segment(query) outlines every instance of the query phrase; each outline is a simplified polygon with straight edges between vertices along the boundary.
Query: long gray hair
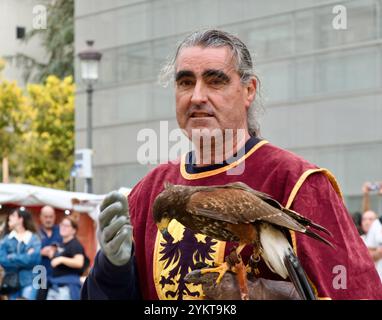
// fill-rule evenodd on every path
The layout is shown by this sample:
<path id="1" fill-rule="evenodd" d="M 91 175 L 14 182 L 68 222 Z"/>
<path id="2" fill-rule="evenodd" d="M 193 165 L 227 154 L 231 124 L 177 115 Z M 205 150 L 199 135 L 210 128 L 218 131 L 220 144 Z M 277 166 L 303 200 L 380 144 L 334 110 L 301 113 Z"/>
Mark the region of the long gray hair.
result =
<path id="1" fill-rule="evenodd" d="M 210 28 L 209 30 L 202 30 L 194 32 L 187 36 L 178 46 L 175 55 L 171 57 L 161 70 L 159 79 L 161 84 L 165 86 L 174 79 L 176 62 L 178 56 L 181 50 L 188 47 L 193 47 L 197 46 L 205 48 L 210 47 L 227 47 L 231 50 L 236 66 L 235 66 L 243 84 L 247 84 L 255 78 L 256 84 L 256 96 L 247 113 L 247 124 L 250 135 L 258 137 L 260 134 L 260 127 L 257 119 L 259 115 L 263 110 L 262 102 L 260 91 L 260 81 L 255 73 L 250 52 L 244 43 L 237 37 L 227 32 Z"/>

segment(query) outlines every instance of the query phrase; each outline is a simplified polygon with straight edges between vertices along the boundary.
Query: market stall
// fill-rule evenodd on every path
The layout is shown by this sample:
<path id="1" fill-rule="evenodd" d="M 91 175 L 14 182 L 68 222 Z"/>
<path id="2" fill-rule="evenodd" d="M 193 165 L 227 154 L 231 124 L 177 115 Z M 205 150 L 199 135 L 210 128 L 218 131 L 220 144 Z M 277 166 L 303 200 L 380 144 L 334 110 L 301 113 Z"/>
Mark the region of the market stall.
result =
<path id="1" fill-rule="evenodd" d="M 36 225 L 39 225 L 39 213 L 41 208 L 46 205 L 52 206 L 56 211 L 56 223 L 59 223 L 63 216 L 66 214 L 74 215 L 79 224 L 79 230 L 77 236 L 79 240 L 83 245 L 88 256 L 92 264 L 97 248 L 96 233 L 97 223 L 97 219 L 99 212 L 99 207 L 105 195 L 100 195 L 77 192 L 71 192 L 23 184 L 8 184 L 0 183 L 0 228 L 4 223 L 8 212 L 14 208 L 22 206 L 28 209 L 33 215 Z M 130 189 L 122 188 L 119 191 L 125 194 L 129 193 Z"/>

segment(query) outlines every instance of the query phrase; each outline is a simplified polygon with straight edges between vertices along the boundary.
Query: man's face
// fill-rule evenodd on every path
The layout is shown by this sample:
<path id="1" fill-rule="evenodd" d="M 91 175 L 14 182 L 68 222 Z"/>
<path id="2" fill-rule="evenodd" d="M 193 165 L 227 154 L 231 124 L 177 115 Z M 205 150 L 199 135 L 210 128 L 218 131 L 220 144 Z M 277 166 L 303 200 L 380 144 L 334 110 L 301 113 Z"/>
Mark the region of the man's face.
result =
<path id="1" fill-rule="evenodd" d="M 367 211 L 363 213 L 362 217 L 361 226 L 362 230 L 366 233 L 368 232 L 372 224 L 377 218 L 377 216 L 375 212 L 371 211 Z"/>
<path id="2" fill-rule="evenodd" d="M 41 208 L 40 217 L 40 219 L 41 223 L 45 229 L 50 229 L 54 226 L 55 220 L 55 213 L 54 209 L 48 206 Z"/>
<path id="3" fill-rule="evenodd" d="M 243 85 L 240 80 L 240 77 L 235 68 L 235 62 L 233 61 L 231 52 L 228 47 L 212 48 L 191 47 L 182 49 L 178 56 L 176 63 L 175 77 L 176 109 L 177 120 L 180 128 L 185 129 L 189 138 L 191 138 L 192 129 L 208 129 L 211 131 L 214 129 L 245 129 L 248 134 L 247 123 L 247 111 L 255 96 L 256 85 L 255 81 L 251 81 L 248 85 Z"/>

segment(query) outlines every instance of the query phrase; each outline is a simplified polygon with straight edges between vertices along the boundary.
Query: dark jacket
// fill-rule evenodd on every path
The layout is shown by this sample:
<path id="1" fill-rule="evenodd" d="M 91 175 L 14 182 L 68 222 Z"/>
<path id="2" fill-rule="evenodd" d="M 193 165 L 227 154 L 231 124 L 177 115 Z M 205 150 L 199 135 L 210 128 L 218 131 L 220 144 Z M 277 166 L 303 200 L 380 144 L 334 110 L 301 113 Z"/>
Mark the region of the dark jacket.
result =
<path id="1" fill-rule="evenodd" d="M 101 251 L 99 251 L 96 256 L 94 266 L 91 270 L 82 288 L 81 295 L 81 300 L 136 300 L 141 299 L 134 255 L 133 255 L 128 263 L 123 266 L 116 266 L 111 263 Z"/>

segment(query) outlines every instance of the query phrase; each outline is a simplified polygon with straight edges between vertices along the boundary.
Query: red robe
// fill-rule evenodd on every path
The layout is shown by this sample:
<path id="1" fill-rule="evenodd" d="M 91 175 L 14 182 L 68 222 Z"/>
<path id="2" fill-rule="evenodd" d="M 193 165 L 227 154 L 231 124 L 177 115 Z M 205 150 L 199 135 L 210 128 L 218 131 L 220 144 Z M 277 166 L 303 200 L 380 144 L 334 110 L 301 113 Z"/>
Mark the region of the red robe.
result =
<path id="1" fill-rule="evenodd" d="M 330 240 L 334 244 L 335 249 L 307 236 L 291 232 L 291 239 L 301 263 L 313 285 L 316 295 L 320 298 L 343 299 L 382 299 L 382 286 L 374 265 L 345 207 L 335 180 L 328 172 L 320 169 L 294 154 L 274 146 L 266 141 L 260 141 L 235 163 L 221 168 L 199 173 L 187 173 L 184 161 L 162 165 L 154 169 L 135 186 L 128 197 L 131 219 L 134 229 L 135 252 L 137 263 L 141 290 L 144 299 L 202 299 L 202 292 L 200 286 L 184 284 L 183 277 L 194 268 L 197 261 L 212 262 L 221 262 L 234 244 L 221 242 L 207 237 L 195 234 L 175 221 L 168 229 L 175 240 L 165 241 L 152 220 L 152 204 L 158 194 L 163 190 L 165 181 L 175 184 L 188 185 L 223 185 L 231 182 L 242 181 L 254 189 L 268 194 L 285 206 L 289 207 L 326 228 L 334 235 Z M 260 269 L 260 277 L 280 279 L 261 262 Z M 244 165 L 245 169 L 241 175 L 232 174 L 232 168 Z M 252 252 L 249 247 L 242 254 L 245 261 Z"/>

